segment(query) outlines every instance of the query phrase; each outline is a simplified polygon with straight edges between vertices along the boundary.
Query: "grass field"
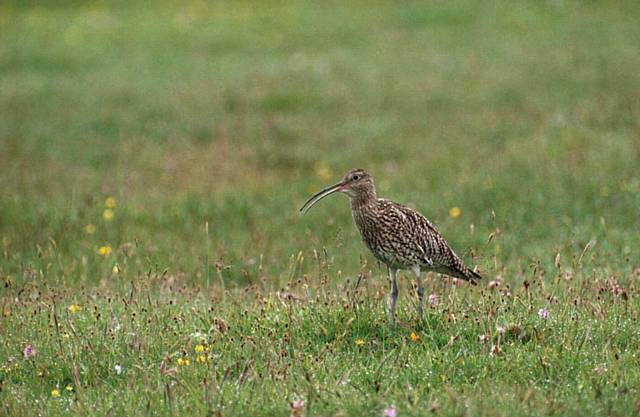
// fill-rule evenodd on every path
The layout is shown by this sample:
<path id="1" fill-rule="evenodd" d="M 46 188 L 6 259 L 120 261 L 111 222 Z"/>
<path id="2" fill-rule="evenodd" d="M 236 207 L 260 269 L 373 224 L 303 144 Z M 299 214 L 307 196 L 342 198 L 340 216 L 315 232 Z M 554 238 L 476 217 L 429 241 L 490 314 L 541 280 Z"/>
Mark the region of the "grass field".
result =
<path id="1" fill-rule="evenodd" d="M 382 416 L 385 408 L 394 407 L 398 416 L 640 415 L 640 70 L 640 8 L 636 1 L 406 2 L 98 2 L 62 1 L 3 1 L 0 8 L 0 415 L 225 416 Z M 428 274 L 427 290 L 432 302 L 422 323 L 417 320 L 411 274 L 400 276 L 399 325 L 386 321 L 386 270 L 363 247 L 344 196 L 329 197 L 302 218 L 297 209 L 311 193 L 338 180 L 348 169 L 362 166 L 374 175 L 379 195 L 414 206 L 431 219 L 468 264 L 477 265 L 485 279 L 476 288 Z"/>

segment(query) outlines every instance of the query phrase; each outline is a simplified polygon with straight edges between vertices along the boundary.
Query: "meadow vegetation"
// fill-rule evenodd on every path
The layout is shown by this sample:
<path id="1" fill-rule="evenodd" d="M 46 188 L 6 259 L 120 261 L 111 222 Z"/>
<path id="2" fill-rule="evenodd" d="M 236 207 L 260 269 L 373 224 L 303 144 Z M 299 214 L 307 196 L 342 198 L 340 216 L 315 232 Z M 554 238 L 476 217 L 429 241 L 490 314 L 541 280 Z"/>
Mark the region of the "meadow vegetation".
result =
<path id="1" fill-rule="evenodd" d="M 640 259 L 640 24 L 637 1 L 398 2 L 86 2 L 62 1 L 3 1 L 0 9 L 0 415 L 261 416 L 380 416 L 392 406 L 399 416 L 638 415 L 640 411 Z M 401 274 L 397 326 L 386 323 L 386 270 L 364 249 L 343 196 L 329 197 L 302 218 L 297 210 L 309 195 L 356 167 L 366 168 L 375 178 L 379 195 L 413 206 L 430 218 L 467 263 L 477 266 L 484 279 L 477 288 L 429 273 L 426 283 L 430 302 L 423 323 L 417 320 L 411 274 Z"/>

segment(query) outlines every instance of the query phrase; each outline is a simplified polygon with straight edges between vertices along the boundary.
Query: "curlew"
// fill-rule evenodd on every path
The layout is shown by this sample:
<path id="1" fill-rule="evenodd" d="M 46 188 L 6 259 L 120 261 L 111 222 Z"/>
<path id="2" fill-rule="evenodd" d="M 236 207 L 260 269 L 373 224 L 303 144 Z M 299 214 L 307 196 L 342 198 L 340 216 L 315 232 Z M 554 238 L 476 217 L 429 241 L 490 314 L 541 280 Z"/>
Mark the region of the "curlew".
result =
<path id="1" fill-rule="evenodd" d="M 300 211 L 304 214 L 316 203 L 325 197 L 336 192 L 342 192 L 348 195 L 354 220 L 365 244 L 376 258 L 388 267 L 390 286 L 390 293 L 388 299 L 389 322 L 395 322 L 395 309 L 398 292 L 396 276 L 398 270 L 410 270 L 415 274 L 418 299 L 418 316 L 423 319 L 424 288 L 420 272 L 427 270 L 463 279 L 473 284 L 482 277 L 473 270 L 468 268 L 460 258 L 452 249 L 430 221 L 417 211 L 395 202 L 377 197 L 373 178 L 362 169 L 354 169 L 347 173 L 340 182 L 324 189 L 312 196 L 305 202 Z"/>

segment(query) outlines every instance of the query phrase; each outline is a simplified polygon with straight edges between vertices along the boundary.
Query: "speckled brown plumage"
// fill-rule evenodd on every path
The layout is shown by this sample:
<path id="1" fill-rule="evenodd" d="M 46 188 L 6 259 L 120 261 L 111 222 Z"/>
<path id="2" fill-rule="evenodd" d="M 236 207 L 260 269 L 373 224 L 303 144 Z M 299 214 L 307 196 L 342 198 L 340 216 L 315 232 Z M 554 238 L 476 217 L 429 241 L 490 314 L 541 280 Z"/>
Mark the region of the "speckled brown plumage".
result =
<path id="1" fill-rule="evenodd" d="M 389 200 L 378 198 L 374 198 L 367 201 L 353 199 L 351 203 L 353 218 L 362 236 L 363 241 L 376 258 L 391 268 L 400 269 L 410 269 L 417 265 L 423 270 L 431 270 L 469 281 L 474 284 L 480 276 L 465 266 L 461 259 L 457 256 L 431 222 L 418 212 L 412 209 Z"/>
<path id="2" fill-rule="evenodd" d="M 360 168 L 346 174 L 342 181 L 317 193 L 306 202 L 301 211 L 306 211 L 319 200 L 335 192 L 344 192 L 350 197 L 352 214 L 364 242 L 376 258 L 388 266 L 391 285 L 391 293 L 389 299 L 389 318 L 393 320 L 397 294 L 396 271 L 400 269 L 410 269 L 416 274 L 419 300 L 419 313 L 422 318 L 422 305 L 424 291 L 420 277 L 420 271 L 429 270 L 466 280 L 473 284 L 482 277 L 474 271 L 468 268 L 448 244 L 432 223 L 417 211 L 395 202 L 377 197 L 372 177 Z"/>

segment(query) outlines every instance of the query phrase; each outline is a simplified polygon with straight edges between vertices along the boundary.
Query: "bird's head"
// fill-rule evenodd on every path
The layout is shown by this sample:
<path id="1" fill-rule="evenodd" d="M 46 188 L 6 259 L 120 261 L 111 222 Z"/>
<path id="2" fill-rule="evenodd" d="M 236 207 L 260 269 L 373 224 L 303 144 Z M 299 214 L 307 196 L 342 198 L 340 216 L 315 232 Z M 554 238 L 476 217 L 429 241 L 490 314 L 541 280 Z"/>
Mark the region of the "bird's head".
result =
<path id="1" fill-rule="evenodd" d="M 325 197 L 336 192 L 342 192 L 346 194 L 352 199 L 366 198 L 371 197 L 375 198 L 375 189 L 373 179 L 368 173 L 361 169 L 353 169 L 346 174 L 340 182 L 324 189 L 315 194 L 307 200 L 300 210 L 301 212 L 305 213 L 316 203 Z"/>

